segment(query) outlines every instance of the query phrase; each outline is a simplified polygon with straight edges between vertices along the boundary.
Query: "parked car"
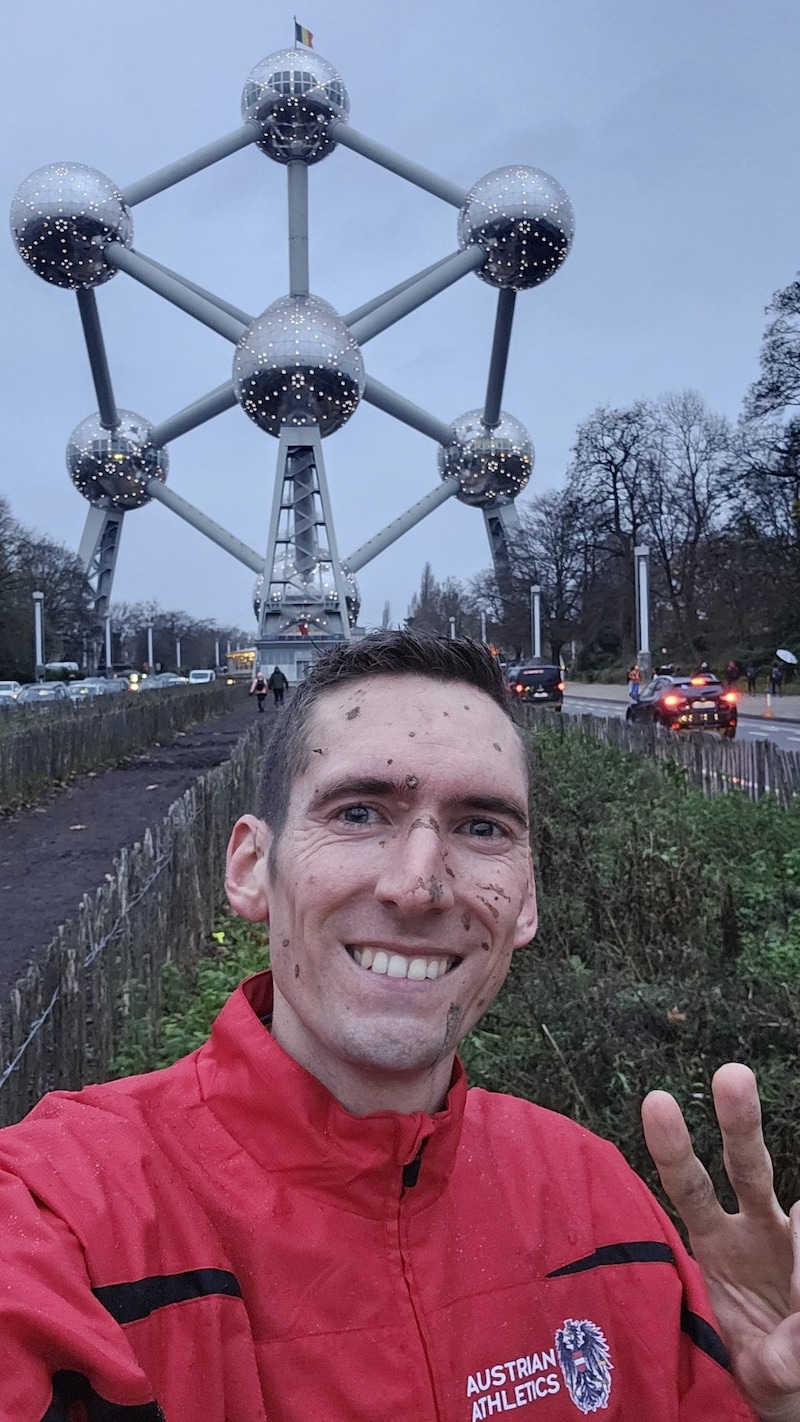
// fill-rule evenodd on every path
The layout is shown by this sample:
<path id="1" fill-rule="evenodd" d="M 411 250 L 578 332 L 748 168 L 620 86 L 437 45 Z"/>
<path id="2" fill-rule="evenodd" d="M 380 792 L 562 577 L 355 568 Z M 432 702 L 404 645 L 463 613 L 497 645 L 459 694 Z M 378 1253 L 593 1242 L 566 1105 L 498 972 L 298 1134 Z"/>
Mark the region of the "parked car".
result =
<path id="1" fill-rule="evenodd" d="M 65 684 L 61 682 L 40 682 L 23 685 L 16 699 L 16 705 L 45 705 L 58 702 L 69 704 L 70 699 Z"/>
<path id="2" fill-rule="evenodd" d="M 187 679 L 175 673 L 167 672 L 163 672 L 147 676 L 140 683 L 140 691 L 163 689 L 161 688 L 187 684 Z"/>
<path id="3" fill-rule="evenodd" d="M 216 680 L 216 672 L 212 669 L 194 669 L 189 672 L 189 684 L 200 684 L 212 682 Z"/>
<path id="4" fill-rule="evenodd" d="M 0 681 L 0 700 L 5 701 L 13 701 L 17 699 L 18 694 L 21 689 L 21 684 L 16 681 Z"/>
<path id="5" fill-rule="evenodd" d="M 726 688 L 712 673 L 703 673 L 692 676 L 657 675 L 641 690 L 638 701 L 631 703 L 626 712 L 626 720 L 635 723 L 648 723 L 676 730 L 706 730 L 717 731 L 728 738 L 735 738 L 738 715 L 738 692 Z"/>
<path id="6" fill-rule="evenodd" d="M 565 686 L 560 667 L 555 665 L 539 665 L 535 666 L 523 666 L 517 669 L 515 680 L 509 683 L 512 696 L 518 700 L 536 704 L 553 705 L 556 710 L 561 711 Z"/>

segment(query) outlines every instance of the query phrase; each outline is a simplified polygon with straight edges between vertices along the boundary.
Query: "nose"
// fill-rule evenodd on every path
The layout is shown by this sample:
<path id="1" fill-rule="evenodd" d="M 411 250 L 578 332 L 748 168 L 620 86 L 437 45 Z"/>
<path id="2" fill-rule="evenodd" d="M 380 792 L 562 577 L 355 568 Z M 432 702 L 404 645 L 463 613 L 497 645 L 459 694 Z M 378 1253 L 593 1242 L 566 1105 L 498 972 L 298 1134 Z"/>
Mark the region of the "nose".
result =
<path id="1" fill-rule="evenodd" d="M 425 821 L 418 821 L 407 831 L 399 831 L 393 839 L 387 838 L 383 852 L 385 856 L 376 886 L 376 895 L 379 901 L 411 914 L 442 913 L 453 907 L 455 900 L 453 888 L 454 880 L 444 853 L 438 830 Z"/>

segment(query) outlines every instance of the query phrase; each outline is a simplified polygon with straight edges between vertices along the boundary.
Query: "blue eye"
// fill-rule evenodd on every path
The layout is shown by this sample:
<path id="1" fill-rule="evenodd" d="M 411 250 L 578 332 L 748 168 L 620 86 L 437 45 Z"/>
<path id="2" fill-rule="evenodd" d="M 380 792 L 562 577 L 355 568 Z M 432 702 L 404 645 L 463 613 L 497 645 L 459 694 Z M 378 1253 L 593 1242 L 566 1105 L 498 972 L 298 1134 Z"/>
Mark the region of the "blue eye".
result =
<path id="1" fill-rule="evenodd" d="M 467 827 L 469 834 L 478 837 L 488 839 L 494 837 L 499 830 L 499 826 L 493 822 L 488 820 L 471 820 Z"/>
<path id="2" fill-rule="evenodd" d="M 367 807 L 359 805 L 350 806 L 341 811 L 341 815 L 346 823 L 361 825 L 366 824 L 370 822 L 370 811 Z"/>

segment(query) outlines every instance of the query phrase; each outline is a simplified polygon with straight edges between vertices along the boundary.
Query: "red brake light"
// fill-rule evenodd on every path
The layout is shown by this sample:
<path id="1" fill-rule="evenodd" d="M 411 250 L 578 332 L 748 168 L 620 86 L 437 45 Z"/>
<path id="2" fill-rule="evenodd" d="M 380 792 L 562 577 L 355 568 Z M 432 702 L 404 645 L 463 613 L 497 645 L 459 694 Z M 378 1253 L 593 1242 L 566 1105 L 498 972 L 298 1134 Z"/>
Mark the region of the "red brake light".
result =
<path id="1" fill-rule="evenodd" d="M 560 680 L 557 685 L 557 689 L 561 692 L 565 690 L 566 683 Z"/>
<path id="2" fill-rule="evenodd" d="M 515 692 L 520 693 L 524 690 L 524 685 L 520 682 L 516 683 L 514 688 Z"/>
<path id="3" fill-rule="evenodd" d="M 690 678 L 690 684 L 693 686 L 704 686 L 708 684 L 709 678 L 704 675 Z"/>
<path id="4" fill-rule="evenodd" d="M 735 705 L 738 700 L 738 693 L 732 690 L 730 691 L 724 692 L 721 698 L 724 702 Z"/>
<path id="5" fill-rule="evenodd" d="M 675 708 L 683 704 L 685 700 L 685 698 L 676 694 L 672 693 L 664 696 L 663 699 L 663 706 L 671 708 Z"/>

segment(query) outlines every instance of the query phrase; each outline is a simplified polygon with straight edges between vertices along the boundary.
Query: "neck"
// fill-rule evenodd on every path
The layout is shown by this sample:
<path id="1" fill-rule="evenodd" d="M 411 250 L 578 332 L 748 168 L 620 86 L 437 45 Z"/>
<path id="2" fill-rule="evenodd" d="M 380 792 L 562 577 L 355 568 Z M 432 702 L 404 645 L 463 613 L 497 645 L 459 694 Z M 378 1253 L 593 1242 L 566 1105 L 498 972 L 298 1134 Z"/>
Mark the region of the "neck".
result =
<path id="1" fill-rule="evenodd" d="M 357 1117 L 387 1112 L 409 1115 L 419 1113 L 434 1115 L 444 1107 L 452 1078 L 455 1051 L 429 1068 L 407 1073 L 387 1072 L 338 1059 L 331 1063 L 326 1054 L 295 1031 L 293 1021 L 281 1012 L 279 996 L 276 992 L 271 1030 L 273 1037 L 287 1054 L 320 1082 L 349 1114 Z"/>

